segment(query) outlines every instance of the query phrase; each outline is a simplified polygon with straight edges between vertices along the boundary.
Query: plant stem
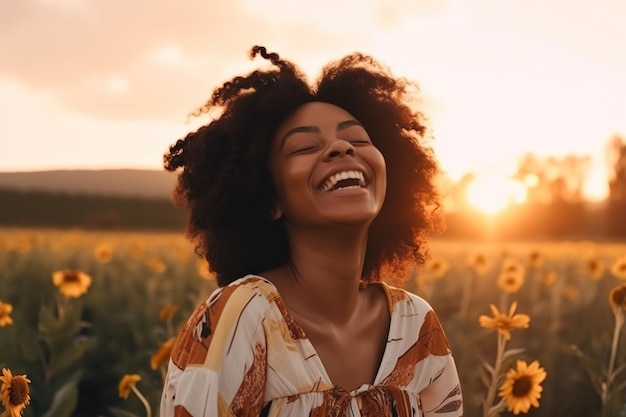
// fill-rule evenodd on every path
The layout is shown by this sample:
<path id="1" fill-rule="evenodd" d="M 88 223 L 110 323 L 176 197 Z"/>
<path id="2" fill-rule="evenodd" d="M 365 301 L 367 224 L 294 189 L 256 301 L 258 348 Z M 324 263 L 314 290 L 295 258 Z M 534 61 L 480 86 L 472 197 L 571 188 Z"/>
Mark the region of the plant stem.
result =
<path id="1" fill-rule="evenodd" d="M 606 382 L 602 387 L 602 402 L 603 408 L 606 403 L 610 394 L 610 390 L 614 377 L 614 369 L 616 356 L 621 329 L 624 323 L 624 311 L 620 308 L 614 308 L 615 318 L 615 323 L 610 356 L 606 378 Z"/>
<path id="2" fill-rule="evenodd" d="M 500 413 L 498 407 L 492 407 L 495 398 L 501 366 L 506 344 L 506 340 L 504 335 L 498 333 L 497 348 L 496 357 L 493 369 L 493 373 L 485 402 L 483 406 L 483 417 L 488 417 L 494 412 Z"/>
<path id="3" fill-rule="evenodd" d="M 462 292 L 462 296 L 460 310 L 460 316 L 464 318 L 466 317 L 469 309 L 470 300 L 471 298 L 472 286 L 474 279 L 474 273 L 471 273 L 464 279 Z"/>
<path id="4" fill-rule="evenodd" d="M 137 386 L 132 385 L 131 387 L 133 391 L 137 396 L 143 404 L 146 410 L 146 417 L 151 417 L 152 411 L 151 413 L 151 408 L 147 400 L 136 387 Z"/>
<path id="5" fill-rule="evenodd" d="M 57 294 L 56 300 L 57 302 L 57 315 L 60 322 L 64 319 L 67 305 L 67 299 L 64 295 Z"/>

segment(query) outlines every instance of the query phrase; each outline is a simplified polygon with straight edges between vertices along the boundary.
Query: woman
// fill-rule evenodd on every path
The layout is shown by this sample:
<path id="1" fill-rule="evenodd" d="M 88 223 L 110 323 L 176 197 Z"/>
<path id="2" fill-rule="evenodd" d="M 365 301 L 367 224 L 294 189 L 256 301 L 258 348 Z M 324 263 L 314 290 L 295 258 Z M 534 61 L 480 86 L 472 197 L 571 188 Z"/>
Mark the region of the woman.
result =
<path id="1" fill-rule="evenodd" d="M 370 57 L 355 53 L 327 66 L 313 87 L 293 64 L 257 46 L 250 53 L 270 60 L 273 67 L 233 79 L 214 91 L 213 96 L 200 111 L 213 115 L 213 121 L 174 144 L 165 156 L 165 166 L 170 172 L 182 167 L 175 196 L 189 208 L 188 233 L 215 273 L 220 287 L 194 311 L 178 337 L 170 362 L 161 405 L 161 416 L 441 416 L 462 416 L 462 398 L 456 368 L 444 333 L 431 307 L 423 299 L 382 281 L 401 282 L 407 268 L 423 262 L 425 234 L 436 225 L 437 194 L 432 182 L 438 168 L 432 154 L 419 143 L 425 132 L 422 115 L 411 108 L 411 83 L 393 77 Z"/>

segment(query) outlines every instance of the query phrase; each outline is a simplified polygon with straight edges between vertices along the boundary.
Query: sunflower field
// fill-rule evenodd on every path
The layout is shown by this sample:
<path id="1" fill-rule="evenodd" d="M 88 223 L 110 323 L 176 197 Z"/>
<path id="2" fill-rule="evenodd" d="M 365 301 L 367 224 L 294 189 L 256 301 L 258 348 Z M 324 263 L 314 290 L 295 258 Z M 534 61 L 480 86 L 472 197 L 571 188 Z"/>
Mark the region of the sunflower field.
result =
<path id="1" fill-rule="evenodd" d="M 206 263 L 198 258 L 182 233 L 89 232 L 85 231 L 0 229 L 0 416 L 87 417 L 157 416 L 165 369 L 177 331 L 196 305 L 216 288 Z M 446 331 L 457 365 L 463 389 L 465 416 L 479 417 L 515 415 L 548 416 L 626 416 L 626 339 L 623 320 L 626 308 L 626 244 L 591 242 L 470 242 L 433 240 L 430 245 L 430 260 L 407 277 L 405 288 L 423 297 L 433 306 Z"/>

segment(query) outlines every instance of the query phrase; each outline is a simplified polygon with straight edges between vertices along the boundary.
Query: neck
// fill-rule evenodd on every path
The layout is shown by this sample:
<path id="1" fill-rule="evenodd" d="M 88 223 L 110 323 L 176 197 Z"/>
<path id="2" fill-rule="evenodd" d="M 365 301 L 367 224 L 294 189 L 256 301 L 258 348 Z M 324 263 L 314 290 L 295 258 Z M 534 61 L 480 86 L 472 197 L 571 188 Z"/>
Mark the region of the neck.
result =
<path id="1" fill-rule="evenodd" d="M 310 231 L 306 234 L 301 231 L 290 237 L 291 260 L 288 270 L 290 278 L 287 284 L 296 295 L 300 305 L 290 307 L 302 316 L 310 315 L 312 320 L 321 320 L 339 325 L 347 324 L 358 309 L 359 287 L 362 276 L 367 239 L 367 230 L 356 231 L 347 229 L 337 233 L 325 233 L 318 231 Z"/>

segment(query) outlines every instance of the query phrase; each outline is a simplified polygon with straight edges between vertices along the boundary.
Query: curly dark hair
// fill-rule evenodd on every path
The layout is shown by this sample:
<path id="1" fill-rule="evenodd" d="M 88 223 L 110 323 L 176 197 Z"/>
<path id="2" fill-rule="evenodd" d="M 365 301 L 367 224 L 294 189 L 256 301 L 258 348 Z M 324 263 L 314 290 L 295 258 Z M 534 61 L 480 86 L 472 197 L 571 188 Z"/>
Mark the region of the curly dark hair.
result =
<path id="1" fill-rule="evenodd" d="M 321 76 L 313 86 L 308 85 L 305 77 L 295 65 L 260 46 L 254 46 L 251 51 L 251 60 L 259 54 L 273 64 L 269 69 L 252 71 L 245 77 L 237 76 L 215 89 L 211 98 L 193 114 L 211 113 L 213 120 L 175 143 L 164 156 L 164 167 L 171 172 L 182 167 L 173 196 L 177 205 L 185 205 L 189 212 L 187 236 L 196 243 L 196 253 L 205 258 L 217 276 L 218 285 L 223 286 L 247 274 L 257 274 L 287 263 L 290 255 L 286 233 L 282 221 L 272 219 L 270 215 L 276 196 L 268 165 L 270 147 L 274 135 L 280 124 L 298 107 L 312 101 L 326 102 L 341 107 L 360 121 L 386 160 L 387 172 L 387 191 L 382 210 L 370 226 L 363 273 L 363 283 L 378 281 L 382 272 L 405 265 L 423 263 L 427 255 L 425 250 L 426 236 L 441 225 L 438 213 L 439 197 L 433 181 L 438 172 L 438 166 L 431 150 L 421 143 L 427 131 L 422 113 L 413 109 L 418 87 L 407 79 L 393 77 L 388 70 L 370 56 L 354 53 L 324 67 Z"/>

